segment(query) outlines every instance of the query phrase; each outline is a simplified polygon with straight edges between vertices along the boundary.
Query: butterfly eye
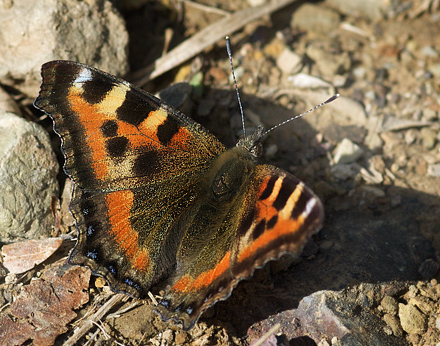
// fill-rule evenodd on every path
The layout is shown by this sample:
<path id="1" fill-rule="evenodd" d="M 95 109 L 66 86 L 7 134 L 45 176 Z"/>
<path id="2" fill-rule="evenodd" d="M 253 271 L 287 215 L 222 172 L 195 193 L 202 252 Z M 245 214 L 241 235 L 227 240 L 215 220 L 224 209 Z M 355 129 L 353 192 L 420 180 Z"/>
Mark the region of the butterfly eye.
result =
<path id="1" fill-rule="evenodd" d="M 261 157 L 263 151 L 261 142 L 257 141 L 259 142 L 255 142 L 253 146 L 250 149 L 250 153 L 256 158 Z"/>

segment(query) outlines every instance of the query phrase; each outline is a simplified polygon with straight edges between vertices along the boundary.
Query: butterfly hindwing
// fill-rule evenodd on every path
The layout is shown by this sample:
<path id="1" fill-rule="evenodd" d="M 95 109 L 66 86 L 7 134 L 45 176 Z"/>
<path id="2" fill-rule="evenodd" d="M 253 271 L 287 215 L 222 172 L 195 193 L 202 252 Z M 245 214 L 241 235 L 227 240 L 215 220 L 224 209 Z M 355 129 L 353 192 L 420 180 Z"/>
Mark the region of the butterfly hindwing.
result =
<path id="1" fill-rule="evenodd" d="M 308 238 L 319 229 L 323 221 L 323 207 L 318 197 L 300 181 L 288 173 L 270 165 L 257 165 L 246 155 L 232 155 L 232 153 L 243 151 L 243 148 L 235 148 L 221 155 L 219 159 L 225 168 L 219 168 L 213 177 L 211 186 L 217 186 L 217 190 L 223 194 L 212 194 L 202 207 L 194 225 L 189 226 L 189 230 L 199 227 L 209 236 L 196 247 L 190 243 L 195 241 L 188 236 L 188 243 L 183 238 L 177 259 L 189 265 L 177 267 L 177 275 L 165 295 L 164 299 L 157 309 L 164 318 L 182 322 L 185 329 L 191 328 L 203 312 L 219 300 L 227 299 L 238 282 L 251 276 L 256 269 L 262 267 L 267 261 L 275 259 L 286 253 L 299 254 Z M 199 255 L 190 260 L 180 255 L 182 247 L 185 251 Z M 222 181 L 223 187 L 216 185 L 215 181 Z M 204 218 L 208 222 L 201 222 Z"/>

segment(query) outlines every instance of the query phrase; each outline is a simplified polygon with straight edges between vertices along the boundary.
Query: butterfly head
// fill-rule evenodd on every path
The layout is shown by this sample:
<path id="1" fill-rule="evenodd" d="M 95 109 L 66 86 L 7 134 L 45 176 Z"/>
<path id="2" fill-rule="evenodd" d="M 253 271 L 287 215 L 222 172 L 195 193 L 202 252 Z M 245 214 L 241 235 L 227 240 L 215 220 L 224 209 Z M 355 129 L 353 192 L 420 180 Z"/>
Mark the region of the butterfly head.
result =
<path id="1" fill-rule="evenodd" d="M 244 136 L 243 138 L 239 139 L 236 145 L 237 147 L 241 147 L 247 150 L 255 159 L 261 156 L 262 154 L 262 146 L 261 139 L 264 134 L 264 130 L 263 128 L 260 124 L 252 135 Z"/>

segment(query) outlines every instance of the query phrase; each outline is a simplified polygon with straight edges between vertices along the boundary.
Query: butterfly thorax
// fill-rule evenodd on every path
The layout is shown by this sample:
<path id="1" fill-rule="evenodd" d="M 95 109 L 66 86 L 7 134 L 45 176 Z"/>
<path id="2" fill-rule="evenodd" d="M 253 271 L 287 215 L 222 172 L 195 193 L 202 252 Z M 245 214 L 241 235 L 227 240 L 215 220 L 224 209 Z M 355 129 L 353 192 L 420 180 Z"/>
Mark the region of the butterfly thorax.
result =
<path id="1" fill-rule="evenodd" d="M 244 183 L 252 173 L 255 166 L 255 161 L 256 157 L 244 146 L 240 145 L 232 148 L 221 154 L 215 161 L 211 169 L 206 176 L 209 187 L 209 198 L 212 200 L 225 202 L 227 200 L 233 200 L 235 195 L 240 194 L 240 190 Z"/>
<path id="2" fill-rule="evenodd" d="M 206 176 L 209 194 L 208 197 L 212 201 L 224 203 L 227 201 L 233 201 L 235 196 L 244 192 L 240 190 L 246 185 L 246 181 L 250 178 L 255 167 L 257 159 L 262 154 L 262 148 L 261 139 L 264 131 L 262 126 L 258 126 L 255 132 L 248 136 L 243 137 L 237 142 L 236 146 L 226 151 L 217 157 L 211 169 Z"/>

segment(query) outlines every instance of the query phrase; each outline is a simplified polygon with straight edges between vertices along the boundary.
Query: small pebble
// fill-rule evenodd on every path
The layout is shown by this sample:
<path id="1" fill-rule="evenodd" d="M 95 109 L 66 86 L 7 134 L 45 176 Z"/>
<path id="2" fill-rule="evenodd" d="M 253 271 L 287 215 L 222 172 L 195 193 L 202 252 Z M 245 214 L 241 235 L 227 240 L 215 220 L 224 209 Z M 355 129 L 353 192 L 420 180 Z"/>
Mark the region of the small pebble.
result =
<path id="1" fill-rule="evenodd" d="M 434 147 L 437 142 L 437 132 L 430 128 L 422 128 L 420 132 L 421 137 L 423 146 L 427 149 L 429 150 L 434 148 Z"/>
<path id="2" fill-rule="evenodd" d="M 437 58 L 439 55 L 437 51 L 431 46 L 424 46 L 421 51 L 421 54 L 425 56 L 426 57 Z"/>
<path id="3" fill-rule="evenodd" d="M 427 171 L 428 175 L 435 177 L 440 177 L 440 163 L 438 164 L 436 164 L 428 165 Z"/>
<path id="4" fill-rule="evenodd" d="M 383 319 L 386 323 L 389 328 L 391 329 L 393 335 L 394 334 L 396 336 L 401 336 L 403 335 L 403 331 L 398 319 L 394 316 L 389 314 L 385 314 L 383 317 Z"/>
<path id="5" fill-rule="evenodd" d="M 398 311 L 398 304 L 395 298 L 394 298 L 390 296 L 386 296 L 382 299 L 381 304 L 381 305 L 384 311 L 389 314 L 392 315 L 396 315 Z"/>
<path id="6" fill-rule="evenodd" d="M 286 47 L 276 60 L 277 67 L 284 73 L 286 74 L 295 73 L 300 68 L 302 59 L 301 57 Z"/>
<path id="7" fill-rule="evenodd" d="M 338 145 L 335 150 L 334 155 L 334 162 L 337 164 L 343 164 L 352 163 L 361 157 L 364 151 L 356 144 L 347 138 L 344 138 Z"/>

